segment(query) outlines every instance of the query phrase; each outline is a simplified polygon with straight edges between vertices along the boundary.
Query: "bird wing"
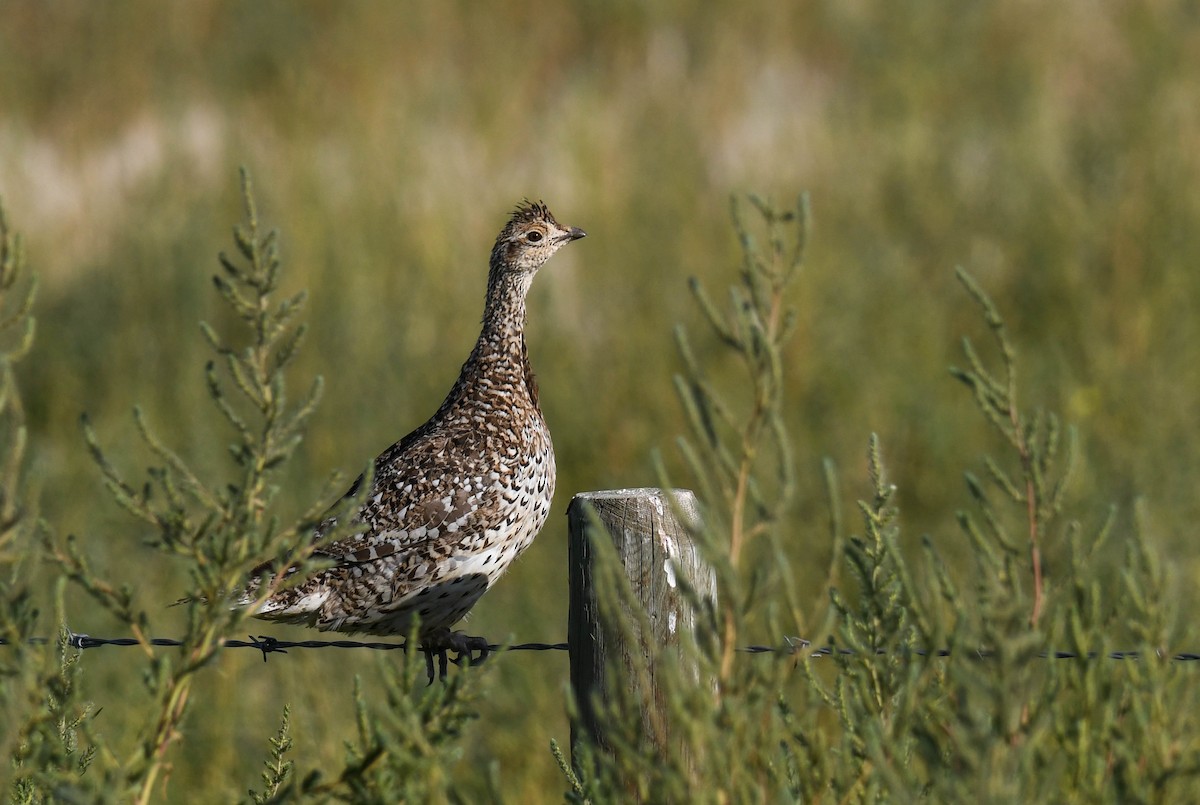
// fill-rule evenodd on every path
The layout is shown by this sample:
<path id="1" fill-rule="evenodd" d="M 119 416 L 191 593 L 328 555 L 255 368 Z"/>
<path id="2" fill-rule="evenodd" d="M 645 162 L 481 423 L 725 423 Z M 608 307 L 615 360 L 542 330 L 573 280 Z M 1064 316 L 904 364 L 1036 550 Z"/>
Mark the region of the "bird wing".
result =
<path id="1" fill-rule="evenodd" d="M 453 432 L 419 429 L 377 457 L 371 489 L 355 519 L 367 528 L 354 536 L 323 546 L 319 554 L 332 558 L 337 566 L 371 562 L 395 554 L 426 554 L 432 560 L 470 534 L 483 530 L 499 510 L 498 468 L 486 460 L 478 434 L 467 430 Z M 319 529 L 318 536 L 334 524 L 331 519 Z M 355 494 L 362 482 L 361 477 L 347 494 Z"/>

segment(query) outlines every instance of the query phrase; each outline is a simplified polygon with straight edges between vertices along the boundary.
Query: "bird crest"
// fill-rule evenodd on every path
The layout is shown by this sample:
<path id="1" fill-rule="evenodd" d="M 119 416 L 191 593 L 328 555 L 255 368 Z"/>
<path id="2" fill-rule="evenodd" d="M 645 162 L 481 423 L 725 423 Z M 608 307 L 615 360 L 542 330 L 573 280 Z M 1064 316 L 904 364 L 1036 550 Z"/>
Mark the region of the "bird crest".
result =
<path id="1" fill-rule="evenodd" d="M 504 239 L 509 237 L 520 228 L 527 224 L 539 221 L 545 222 L 559 228 L 558 223 L 543 201 L 532 202 L 528 199 L 524 199 L 513 211 L 499 238 Z"/>

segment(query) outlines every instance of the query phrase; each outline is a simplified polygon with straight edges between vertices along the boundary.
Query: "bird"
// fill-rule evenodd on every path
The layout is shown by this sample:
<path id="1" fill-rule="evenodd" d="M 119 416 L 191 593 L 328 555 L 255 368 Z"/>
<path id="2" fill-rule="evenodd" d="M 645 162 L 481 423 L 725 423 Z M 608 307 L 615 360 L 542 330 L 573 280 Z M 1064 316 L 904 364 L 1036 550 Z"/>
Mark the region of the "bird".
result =
<path id="1" fill-rule="evenodd" d="M 382 452 L 374 461 L 366 494 L 361 475 L 345 496 L 362 495 L 353 535 L 316 548 L 312 556 L 322 564 L 312 574 L 266 597 L 252 614 L 266 621 L 307 625 L 322 631 L 408 636 L 414 616 L 419 618 L 418 635 L 432 681 L 435 655 L 445 678 L 448 652 L 455 652 L 454 662 L 480 663 L 488 655 L 488 640 L 450 630 L 530 545 L 547 520 L 555 488 L 556 468 L 551 435 L 539 405 L 538 385 L 530 365 L 525 336 L 527 295 L 536 273 L 563 245 L 587 236 L 581 228 L 560 225 L 543 201 L 519 203 L 497 237 L 491 251 L 481 332 L 451 391 L 431 418 Z M 259 600 L 262 588 L 277 572 L 269 562 L 256 568 L 239 601 L 244 605 Z M 314 530 L 318 541 L 338 524 L 332 514 Z"/>

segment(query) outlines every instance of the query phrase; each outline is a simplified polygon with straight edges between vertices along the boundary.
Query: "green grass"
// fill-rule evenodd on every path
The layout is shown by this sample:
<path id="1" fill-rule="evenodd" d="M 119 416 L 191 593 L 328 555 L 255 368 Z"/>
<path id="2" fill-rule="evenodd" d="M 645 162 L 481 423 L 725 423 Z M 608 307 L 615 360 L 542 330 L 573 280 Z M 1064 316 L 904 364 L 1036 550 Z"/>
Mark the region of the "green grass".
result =
<path id="1" fill-rule="evenodd" d="M 848 487 L 866 489 L 865 436 L 879 433 L 899 495 L 908 550 L 928 533 L 956 572 L 968 573 L 968 549 L 953 515 L 971 501 L 960 478 L 995 441 L 946 367 L 959 359 L 958 338 L 979 331 L 978 314 L 953 277 L 964 265 L 1005 311 L 1025 375 L 1024 400 L 1060 411 L 1080 428 L 1083 465 L 1068 510 L 1092 523 L 1117 503 L 1116 544 L 1130 532 L 1134 500 L 1144 500 L 1149 543 L 1171 562 L 1180 612 L 1193 605 L 1200 555 L 1190 535 L 1200 517 L 1195 481 L 1200 279 L 1200 17 L 1186 1 L 1122 6 L 925 3 L 716 4 L 685 1 L 658 5 L 528 2 L 503 10 L 471 4 L 126 3 L 112 7 L 10 1 L 0 11 L 0 193 L 41 282 L 35 350 L 17 369 L 31 429 L 29 482 L 53 531 L 77 535 L 106 577 L 131 583 L 160 634 L 177 634 L 183 613 L 164 608 L 187 582 L 177 566 L 141 544 L 148 534 L 108 501 L 76 424 L 83 410 L 130 474 L 145 466 L 128 412 L 137 403 L 187 460 L 212 472 L 226 469 L 229 434 L 209 412 L 197 322 L 221 315 L 209 278 L 239 214 L 236 166 L 255 175 L 262 218 L 281 230 L 286 290 L 310 289 L 309 336 L 294 371 L 296 385 L 318 373 L 327 393 L 280 495 L 293 512 L 307 505 L 333 467 L 352 472 L 435 410 L 477 334 L 488 250 L 507 210 L 523 196 L 544 198 L 558 217 L 590 234 L 539 276 L 531 299 L 530 346 L 559 460 L 559 514 L 573 491 L 657 483 L 649 453 L 657 447 L 680 472 L 672 441 L 686 426 L 672 389 L 674 323 L 699 321 L 686 289 L 689 275 L 723 289 L 741 257 L 726 214 L 729 193 L 750 190 L 782 200 L 809 191 L 815 224 L 808 259 L 795 291 L 799 330 L 787 353 L 786 415 L 799 471 L 792 515 L 798 584 L 817 611 L 830 552 L 821 459 L 832 457 Z M 356 670 L 375 680 L 371 656 L 292 653 L 264 664 L 252 653 L 226 652 L 195 694 L 208 704 L 188 720 L 187 750 L 174 754 L 170 793 L 179 802 L 200 789 L 226 800 L 256 784 L 260 758 L 287 701 L 298 755 L 335 768 L 354 729 L 349 686 Z M 512 801 L 553 801 L 565 787 L 546 744 L 565 737 L 566 657 L 529 653 L 502 658 L 487 674 L 462 769 L 493 762 Z M 469 629 L 499 639 L 559 641 L 566 630 L 565 517 L 554 517 L 532 550 L 472 614 Z M 95 728 L 121 747 L 147 707 L 132 649 L 101 649 L 84 655 L 86 696 L 104 708 Z M 72 629 L 108 636 L 115 625 L 73 594 L 66 611 Z M 716 381 L 739 382 L 714 341 L 693 344 Z M 1066 554 L 1049 552 L 1050 584 Z M 307 633 L 271 628 L 282 639 Z"/>

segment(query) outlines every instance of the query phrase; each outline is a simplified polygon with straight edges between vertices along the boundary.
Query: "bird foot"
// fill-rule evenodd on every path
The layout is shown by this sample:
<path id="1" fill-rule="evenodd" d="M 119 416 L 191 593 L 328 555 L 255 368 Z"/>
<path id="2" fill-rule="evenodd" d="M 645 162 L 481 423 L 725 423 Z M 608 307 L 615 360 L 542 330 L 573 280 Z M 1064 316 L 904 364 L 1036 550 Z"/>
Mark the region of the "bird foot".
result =
<path id="1" fill-rule="evenodd" d="M 445 629 L 426 638 L 421 647 L 421 651 L 425 654 L 429 684 L 435 680 L 434 658 L 437 658 L 437 678 L 445 680 L 449 664 L 475 666 L 482 664 L 490 654 L 490 644 L 486 638 L 466 635 L 462 632 L 453 632 Z M 449 656 L 452 651 L 454 656 Z"/>

